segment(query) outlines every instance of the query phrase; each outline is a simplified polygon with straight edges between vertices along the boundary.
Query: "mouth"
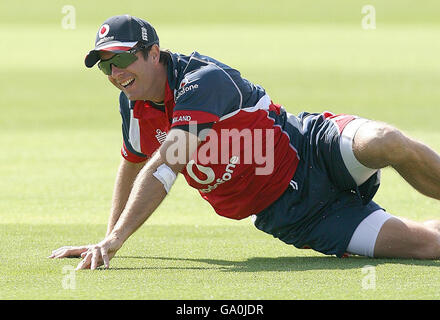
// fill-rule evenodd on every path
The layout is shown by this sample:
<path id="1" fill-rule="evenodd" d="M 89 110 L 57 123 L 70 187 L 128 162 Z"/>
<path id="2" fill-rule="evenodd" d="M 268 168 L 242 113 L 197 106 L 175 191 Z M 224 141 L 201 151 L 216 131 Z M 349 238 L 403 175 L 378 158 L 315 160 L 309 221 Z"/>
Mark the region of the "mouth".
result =
<path id="1" fill-rule="evenodd" d="M 135 80 L 136 79 L 132 78 L 127 80 L 123 82 L 118 83 L 122 86 L 122 87 L 127 88 L 133 85 L 133 84 Z"/>

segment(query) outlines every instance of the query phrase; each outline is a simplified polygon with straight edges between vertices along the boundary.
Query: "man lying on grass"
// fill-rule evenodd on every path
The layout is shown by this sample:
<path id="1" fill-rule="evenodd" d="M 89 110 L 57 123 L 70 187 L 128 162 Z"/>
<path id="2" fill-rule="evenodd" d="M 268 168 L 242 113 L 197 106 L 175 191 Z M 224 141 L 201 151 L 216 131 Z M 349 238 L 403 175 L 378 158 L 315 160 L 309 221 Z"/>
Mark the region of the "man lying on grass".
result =
<path id="1" fill-rule="evenodd" d="M 156 32 L 148 22 L 132 16 L 113 16 L 102 24 L 97 33 L 94 49 L 85 57 L 86 67 L 98 66 L 112 84 L 121 91 L 119 101 L 123 132 L 122 158 L 115 185 L 112 209 L 105 238 L 96 245 L 62 247 L 52 252 L 51 258 L 82 257 L 77 269 L 109 267 L 109 262 L 127 239 L 148 219 L 168 193 L 179 173 L 183 174 L 189 185 L 197 189 L 219 215 L 233 219 L 253 217 L 256 228 L 298 248 L 310 248 L 325 254 L 343 257 L 346 253 L 374 257 L 391 257 L 433 259 L 440 257 L 440 223 L 436 221 L 420 223 L 393 216 L 372 200 L 379 186 L 381 168 L 391 166 L 413 187 L 426 196 L 440 199 L 440 157 L 427 146 L 408 137 L 392 126 L 351 115 L 335 115 L 331 112 L 290 114 L 281 106 L 274 103 L 263 88 L 241 77 L 238 71 L 212 58 L 195 52 L 188 56 L 161 50 Z"/>

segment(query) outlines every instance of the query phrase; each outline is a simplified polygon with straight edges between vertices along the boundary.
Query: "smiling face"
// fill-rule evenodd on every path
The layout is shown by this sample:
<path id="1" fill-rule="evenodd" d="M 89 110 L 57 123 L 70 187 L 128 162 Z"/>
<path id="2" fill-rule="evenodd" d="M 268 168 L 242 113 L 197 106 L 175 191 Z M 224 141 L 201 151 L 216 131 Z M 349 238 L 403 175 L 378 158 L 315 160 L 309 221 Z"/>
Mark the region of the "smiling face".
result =
<path id="1" fill-rule="evenodd" d="M 121 90 L 125 93 L 129 100 L 150 100 L 156 102 L 161 102 L 164 98 L 166 75 L 166 67 L 159 62 L 160 51 L 157 45 L 154 45 L 151 49 L 146 59 L 144 59 L 143 53 L 139 51 L 135 53 L 138 59 L 125 68 L 119 68 L 113 65 L 112 66 L 112 73 L 108 77 L 109 81 L 120 90 Z M 116 53 L 105 51 L 101 51 L 99 52 L 101 60 L 107 60 L 113 57 Z"/>

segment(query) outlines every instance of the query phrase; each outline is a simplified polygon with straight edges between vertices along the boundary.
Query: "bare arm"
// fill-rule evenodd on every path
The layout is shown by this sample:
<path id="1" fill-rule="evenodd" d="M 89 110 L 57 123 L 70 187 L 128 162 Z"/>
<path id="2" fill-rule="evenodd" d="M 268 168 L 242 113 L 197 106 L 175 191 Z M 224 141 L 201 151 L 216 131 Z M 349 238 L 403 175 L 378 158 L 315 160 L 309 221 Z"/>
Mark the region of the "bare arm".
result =
<path id="1" fill-rule="evenodd" d="M 113 229 L 126 205 L 128 199 L 135 179 L 139 172 L 145 164 L 145 161 L 140 163 L 132 163 L 122 158 L 121 162 L 118 169 L 112 199 L 112 205 L 109 218 L 106 236 L 110 234 Z M 49 258 L 79 257 L 89 249 L 90 245 L 84 245 L 82 246 L 63 246 L 53 251 Z"/>
<path id="2" fill-rule="evenodd" d="M 145 162 L 137 163 L 132 163 L 122 158 L 121 162 L 118 169 L 113 193 L 112 201 L 112 205 L 109 218 L 106 236 L 109 235 L 120 216 L 122 212 L 125 207 L 131 191 L 134 182 L 136 177 L 145 164 Z"/>
<path id="3" fill-rule="evenodd" d="M 166 195 L 164 186 L 153 174 L 161 164 L 165 164 L 176 173 L 180 172 L 187 163 L 190 157 L 195 151 L 199 142 L 196 137 L 185 131 L 175 129 L 170 131 L 167 139 L 139 173 L 136 178 L 131 192 L 126 205 L 118 220 L 111 231 L 103 241 L 91 247 L 86 252 L 82 254 L 83 260 L 78 264 L 77 269 L 94 269 L 98 266 L 104 264 L 107 269 L 109 266 L 109 261 L 122 246 L 125 241 L 146 221 L 159 205 Z M 170 161 L 170 155 L 177 154 L 178 162 Z M 172 153 L 167 152 L 172 149 Z"/>

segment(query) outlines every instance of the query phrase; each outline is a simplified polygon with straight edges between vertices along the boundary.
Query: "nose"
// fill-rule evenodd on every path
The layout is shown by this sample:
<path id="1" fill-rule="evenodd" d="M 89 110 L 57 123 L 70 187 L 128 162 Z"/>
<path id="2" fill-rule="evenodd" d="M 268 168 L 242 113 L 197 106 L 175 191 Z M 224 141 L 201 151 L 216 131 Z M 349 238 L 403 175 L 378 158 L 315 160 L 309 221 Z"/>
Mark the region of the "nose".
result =
<path id="1" fill-rule="evenodd" d="M 116 79 L 118 76 L 119 75 L 123 72 L 123 69 L 119 68 L 112 64 L 111 65 L 112 77 Z"/>

